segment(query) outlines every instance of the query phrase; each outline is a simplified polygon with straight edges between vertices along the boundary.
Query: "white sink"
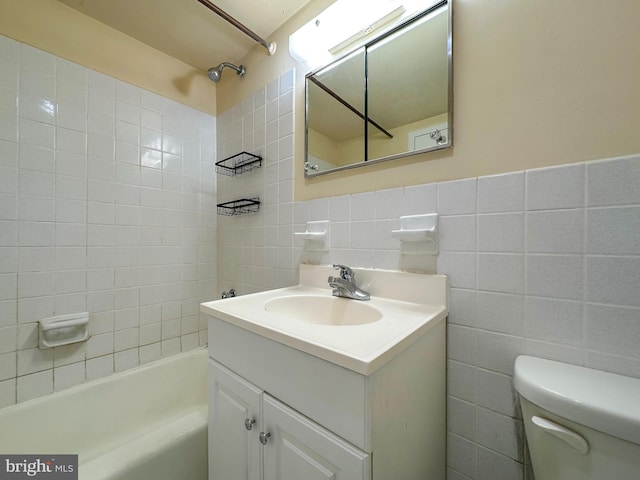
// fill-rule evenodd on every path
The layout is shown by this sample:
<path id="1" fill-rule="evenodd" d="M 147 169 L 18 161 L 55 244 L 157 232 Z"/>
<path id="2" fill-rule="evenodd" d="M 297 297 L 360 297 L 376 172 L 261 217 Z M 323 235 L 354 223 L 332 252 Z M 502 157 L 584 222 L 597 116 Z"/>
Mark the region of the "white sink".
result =
<path id="1" fill-rule="evenodd" d="M 291 320 L 315 324 L 338 326 L 345 326 L 362 325 L 378 321 L 383 317 L 382 312 L 368 303 L 333 296 L 329 297 L 317 295 L 286 295 L 271 299 L 265 303 L 264 308 L 268 312 Z"/>
<path id="2" fill-rule="evenodd" d="M 363 301 L 334 297 L 326 279 L 336 273 L 331 266 L 300 265 L 300 285 L 208 302 L 201 305 L 202 312 L 228 323 L 364 375 L 368 375 L 386 363 L 422 335 L 445 319 L 447 315 L 447 280 L 445 276 L 355 268 L 357 286 L 371 293 L 371 300 Z"/>

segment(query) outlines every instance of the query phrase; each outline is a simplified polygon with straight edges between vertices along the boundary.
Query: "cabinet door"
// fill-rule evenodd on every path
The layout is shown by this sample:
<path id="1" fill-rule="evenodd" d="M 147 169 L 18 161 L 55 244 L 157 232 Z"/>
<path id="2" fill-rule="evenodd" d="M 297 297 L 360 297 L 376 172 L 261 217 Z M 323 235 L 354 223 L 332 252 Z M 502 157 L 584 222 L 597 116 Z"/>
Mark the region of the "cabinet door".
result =
<path id="1" fill-rule="evenodd" d="M 264 434 L 269 434 L 264 450 L 264 480 L 370 480 L 370 458 L 368 454 L 360 450 L 267 394 L 263 395 L 263 411 L 265 422 Z"/>
<path id="2" fill-rule="evenodd" d="M 261 409 L 262 391 L 213 360 L 209 359 L 209 446 L 209 480 L 261 480 L 261 454 L 258 434 L 262 430 Z M 252 419 L 256 422 L 251 424 Z"/>

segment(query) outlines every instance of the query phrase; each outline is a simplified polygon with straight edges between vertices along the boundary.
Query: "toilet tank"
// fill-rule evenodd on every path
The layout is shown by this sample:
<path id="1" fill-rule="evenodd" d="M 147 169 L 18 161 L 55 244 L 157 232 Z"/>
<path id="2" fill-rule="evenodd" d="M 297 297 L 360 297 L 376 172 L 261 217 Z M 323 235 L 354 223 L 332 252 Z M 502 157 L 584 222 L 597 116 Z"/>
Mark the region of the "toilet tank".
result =
<path id="1" fill-rule="evenodd" d="M 536 480 L 640 480 L 640 380 L 568 364 L 527 356 L 520 356 L 515 360 L 514 385 L 520 396 L 526 435 Z"/>

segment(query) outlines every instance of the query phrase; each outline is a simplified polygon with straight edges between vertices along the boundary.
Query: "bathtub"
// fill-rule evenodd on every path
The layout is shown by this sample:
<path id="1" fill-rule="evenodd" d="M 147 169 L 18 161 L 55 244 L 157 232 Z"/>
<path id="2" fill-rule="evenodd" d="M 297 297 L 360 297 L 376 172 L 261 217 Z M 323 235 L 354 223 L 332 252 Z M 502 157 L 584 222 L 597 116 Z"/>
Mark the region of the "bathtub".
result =
<path id="1" fill-rule="evenodd" d="M 79 480 L 207 480 L 207 390 L 206 383 L 207 351 L 203 348 L 178 355 L 16 405 L 0 409 L 0 454 L 79 454 Z"/>

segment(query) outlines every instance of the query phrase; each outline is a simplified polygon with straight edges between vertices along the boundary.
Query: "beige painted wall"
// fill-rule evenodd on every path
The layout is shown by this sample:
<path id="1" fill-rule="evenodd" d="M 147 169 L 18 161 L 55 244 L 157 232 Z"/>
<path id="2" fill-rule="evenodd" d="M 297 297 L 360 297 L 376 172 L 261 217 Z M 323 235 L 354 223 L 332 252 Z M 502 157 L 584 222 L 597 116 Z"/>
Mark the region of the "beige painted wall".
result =
<path id="1" fill-rule="evenodd" d="M 447 151 L 430 153 L 305 180 L 302 171 L 304 148 L 304 70 L 298 67 L 296 78 L 296 196 L 298 200 L 476 176 L 636 153 L 640 152 L 640 56 L 637 49 L 640 44 L 640 0 L 613 0 L 604 5 L 600 0 L 454 0 L 454 148 Z M 249 71 L 241 82 L 229 75 L 218 87 L 218 111 L 223 111 L 296 64 L 288 55 L 287 37 L 331 2 L 326 0 L 316 0 L 273 35 L 278 44 L 278 54 L 268 58 L 263 49 L 255 48 L 243 61 Z"/>
<path id="2" fill-rule="evenodd" d="M 216 86 L 207 79 L 206 74 L 186 64 L 54 0 L 0 0 L 0 34 L 6 36 L 158 94 L 210 114 L 216 115 Z"/>

